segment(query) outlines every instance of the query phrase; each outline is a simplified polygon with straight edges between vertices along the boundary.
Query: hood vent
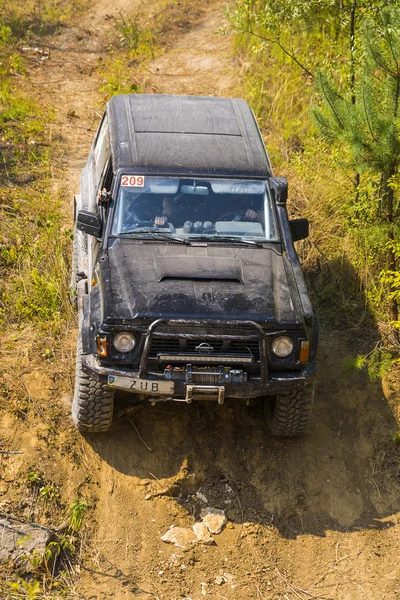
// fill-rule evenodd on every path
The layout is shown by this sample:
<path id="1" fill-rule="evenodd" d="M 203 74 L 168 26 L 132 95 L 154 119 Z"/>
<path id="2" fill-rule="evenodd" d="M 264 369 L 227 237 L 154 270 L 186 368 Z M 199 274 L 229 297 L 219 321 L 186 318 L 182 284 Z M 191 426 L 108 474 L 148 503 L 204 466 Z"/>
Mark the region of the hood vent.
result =
<path id="1" fill-rule="evenodd" d="M 154 260 L 155 271 L 159 282 L 167 280 L 196 280 L 205 281 L 214 280 L 239 283 L 244 284 L 243 278 L 242 265 L 240 260 L 231 258 L 193 255 L 195 256 L 174 256 L 169 257 L 165 256 L 157 257 Z"/>
<path id="2" fill-rule="evenodd" d="M 191 281 L 208 282 L 211 280 L 215 280 L 224 283 L 232 283 L 232 282 L 241 284 L 243 283 L 239 278 L 233 277 L 219 276 L 219 274 L 214 273 L 209 275 L 206 277 L 193 273 L 192 275 L 184 276 L 176 276 L 164 275 L 158 282 L 167 281 Z"/>

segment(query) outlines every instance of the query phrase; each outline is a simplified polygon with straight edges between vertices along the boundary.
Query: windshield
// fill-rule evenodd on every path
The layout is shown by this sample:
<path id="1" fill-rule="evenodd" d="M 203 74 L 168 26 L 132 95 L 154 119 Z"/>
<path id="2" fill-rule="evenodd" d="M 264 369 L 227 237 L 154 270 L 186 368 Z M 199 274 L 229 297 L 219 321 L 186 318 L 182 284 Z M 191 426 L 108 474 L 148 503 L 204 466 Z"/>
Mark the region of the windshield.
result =
<path id="1" fill-rule="evenodd" d="M 179 179 L 126 175 L 122 175 L 112 228 L 112 235 L 121 235 L 142 236 L 148 233 L 159 233 L 163 235 L 190 240 L 198 238 L 206 239 L 231 238 L 240 240 L 271 241 L 278 241 L 276 223 L 269 196 L 264 183 L 260 181 L 227 180 Z"/>

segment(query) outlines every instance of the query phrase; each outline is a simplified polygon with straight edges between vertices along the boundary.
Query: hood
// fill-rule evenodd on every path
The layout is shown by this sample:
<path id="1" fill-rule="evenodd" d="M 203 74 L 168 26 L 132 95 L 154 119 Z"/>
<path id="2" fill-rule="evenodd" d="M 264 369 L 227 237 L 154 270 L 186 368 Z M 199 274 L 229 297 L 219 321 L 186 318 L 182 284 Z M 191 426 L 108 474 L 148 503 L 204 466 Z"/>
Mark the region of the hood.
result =
<path id="1" fill-rule="evenodd" d="M 288 324 L 302 323 L 302 313 L 298 293 L 294 283 L 290 264 L 285 256 L 279 255 L 272 249 L 249 246 L 245 247 L 230 247 L 226 245 L 204 246 L 187 246 L 147 241 L 142 243 L 132 240 L 119 238 L 114 241 L 100 261 L 103 294 L 102 303 L 104 321 L 111 324 L 122 320 L 168 318 L 232 319 L 266 321 Z"/>

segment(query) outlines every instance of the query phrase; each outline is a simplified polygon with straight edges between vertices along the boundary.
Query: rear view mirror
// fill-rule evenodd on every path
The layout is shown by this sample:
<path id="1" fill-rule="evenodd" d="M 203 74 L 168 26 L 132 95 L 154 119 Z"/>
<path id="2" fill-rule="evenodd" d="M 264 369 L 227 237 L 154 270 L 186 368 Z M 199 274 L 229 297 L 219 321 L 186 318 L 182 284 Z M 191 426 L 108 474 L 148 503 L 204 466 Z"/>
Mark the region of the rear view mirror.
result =
<path id="1" fill-rule="evenodd" d="M 293 242 L 305 239 L 309 236 L 309 223 L 308 219 L 303 218 L 301 219 L 295 219 L 289 221 L 291 232 Z"/>
<path id="2" fill-rule="evenodd" d="M 209 191 L 208 187 L 204 186 L 202 186 L 182 185 L 180 189 L 181 194 L 200 195 L 209 195 Z"/>
<path id="3" fill-rule="evenodd" d="M 102 221 L 98 214 L 83 210 L 78 212 L 76 225 L 78 230 L 82 231 L 97 238 L 101 237 L 102 229 Z"/>

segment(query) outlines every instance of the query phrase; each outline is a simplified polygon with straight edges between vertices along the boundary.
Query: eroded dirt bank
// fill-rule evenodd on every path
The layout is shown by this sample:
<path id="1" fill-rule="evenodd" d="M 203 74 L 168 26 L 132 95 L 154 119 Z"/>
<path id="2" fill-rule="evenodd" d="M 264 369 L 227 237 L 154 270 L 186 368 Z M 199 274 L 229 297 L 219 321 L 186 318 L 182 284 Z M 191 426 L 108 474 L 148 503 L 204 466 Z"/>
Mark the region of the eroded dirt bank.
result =
<path id="1" fill-rule="evenodd" d="M 24 352 L 9 345 L 2 356 L 9 369 L 17 365 L 32 402 L 38 405 L 37 421 L 25 421 L 4 413 L 0 435 L 26 454 L 3 456 L 2 511 L 14 502 L 23 489 L 21 478 L 28 464 L 39 467 L 68 494 L 83 481 L 93 507 L 86 521 L 74 588 L 75 597 L 87 599 L 158 598 L 164 600 L 215 598 L 244 600 L 273 599 L 391 600 L 400 596 L 399 535 L 400 488 L 398 451 L 390 439 L 396 423 L 381 385 L 368 383 L 364 374 L 342 375 L 342 358 L 355 352 L 351 340 L 342 332 L 322 334 L 315 412 L 307 437 L 292 441 L 272 439 L 266 430 L 261 407 L 228 403 L 220 408 L 212 404 L 143 406 L 126 412 L 123 396 L 117 409 L 120 415 L 108 434 L 83 438 L 74 431 L 68 417 L 73 384 L 66 372 L 73 373 L 73 338 L 65 341 L 63 366 L 48 366 L 35 353 L 34 344 L 27 331 L 21 339 Z M 49 60 L 31 71 L 31 86 L 43 101 L 55 107 L 54 138 L 63 150 L 64 184 L 71 188 L 71 200 L 100 116 L 99 69 L 104 57 L 106 33 L 119 10 L 134 11 L 134 4 L 121 0 L 111 8 L 100 0 L 73 26 L 66 27 L 45 42 L 51 52 Z M 229 38 L 213 35 L 224 15 L 220 2 L 211 7 L 193 7 L 195 18 L 181 31 L 171 31 L 166 50 L 150 64 L 143 83 L 147 92 L 225 95 L 238 94 L 238 68 L 231 54 Z M 192 526 L 205 504 L 196 491 L 206 498 L 209 505 L 227 510 L 228 524 L 212 546 L 199 545 L 185 552 L 159 540 L 171 525 Z M 48 419 L 55 419 L 60 428 L 50 430 Z M 64 206 L 66 222 L 70 219 L 71 205 Z"/>

